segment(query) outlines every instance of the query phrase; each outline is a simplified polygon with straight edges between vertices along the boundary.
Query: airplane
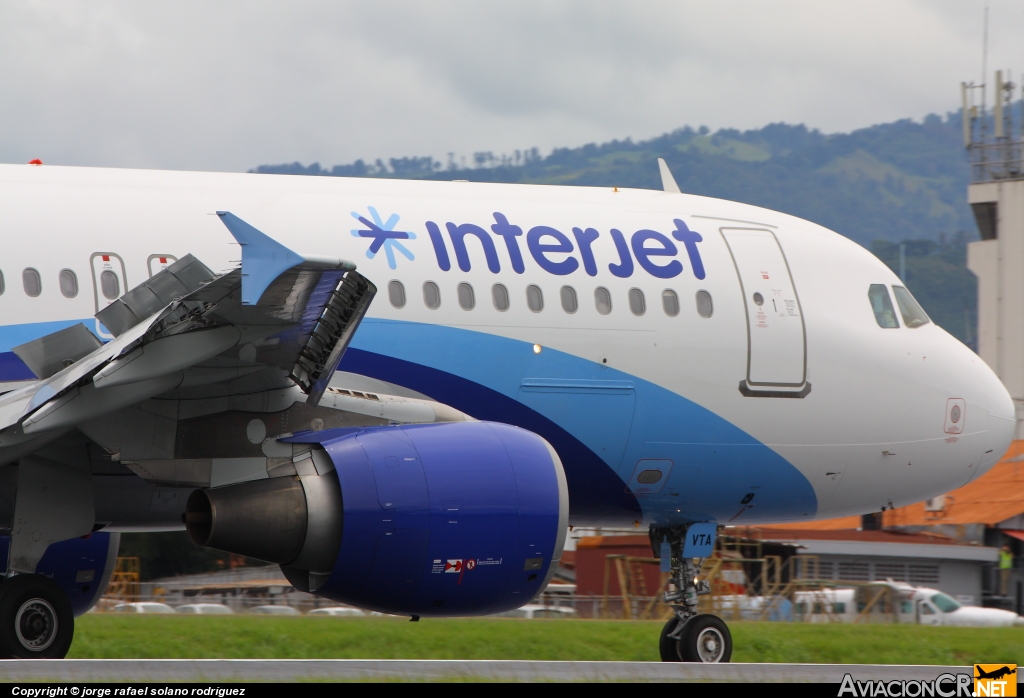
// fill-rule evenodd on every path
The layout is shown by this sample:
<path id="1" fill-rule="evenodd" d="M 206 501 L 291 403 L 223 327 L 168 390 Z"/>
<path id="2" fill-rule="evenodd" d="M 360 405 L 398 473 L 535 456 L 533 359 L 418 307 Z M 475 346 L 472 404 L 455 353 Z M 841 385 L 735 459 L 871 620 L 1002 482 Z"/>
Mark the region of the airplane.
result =
<path id="1" fill-rule="evenodd" d="M 0 587 L 0 657 L 62 658 L 73 640 L 74 617 L 93 607 L 110 577 L 121 532 L 186 530 L 195 543 L 279 564 L 294 587 L 335 601 L 410 618 L 497 614 L 525 605 L 543 590 L 558 566 L 569 526 L 630 526 L 646 531 L 672 582 L 664 600 L 674 609 L 658 640 L 663 661 L 729 662 L 732 638 L 723 620 L 697 611 L 701 566 L 722 526 L 797 522 L 887 510 L 956 489 L 990 469 L 1008 447 L 1016 427 L 1014 405 L 998 378 L 977 355 L 933 323 L 896 275 L 861 246 L 816 224 L 764 208 L 681 193 L 662 162 L 664 191 L 628 189 L 12 165 L 0 165 L 0 344 L 0 514 L 8 571 Z M 382 382 L 384 396 L 330 384 L 336 375 Z"/>
<path id="2" fill-rule="evenodd" d="M 977 678 L 982 679 L 990 679 L 997 680 L 1009 675 L 1016 673 L 1016 668 L 1011 669 L 1009 666 L 1005 665 L 990 672 L 985 671 L 979 667 L 976 667 Z"/>

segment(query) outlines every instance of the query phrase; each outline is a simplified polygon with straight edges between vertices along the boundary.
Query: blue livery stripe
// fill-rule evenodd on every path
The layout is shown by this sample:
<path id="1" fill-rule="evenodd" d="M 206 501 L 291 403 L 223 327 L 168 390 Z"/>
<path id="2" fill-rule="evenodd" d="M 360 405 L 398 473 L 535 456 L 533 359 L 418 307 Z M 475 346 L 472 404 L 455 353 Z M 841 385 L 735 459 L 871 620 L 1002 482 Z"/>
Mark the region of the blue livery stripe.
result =
<path id="1" fill-rule="evenodd" d="M 480 419 L 514 424 L 545 437 L 561 455 L 569 484 L 571 519 L 575 526 L 598 522 L 609 526 L 640 519 L 668 523 L 695 520 L 744 523 L 743 513 L 750 511 L 761 521 L 793 521 L 812 516 L 817 511 L 817 499 L 807 477 L 777 453 L 720 416 L 674 392 L 621 371 L 550 348 L 534 353 L 532 344 L 475 331 L 442 326 L 366 318 L 356 334 L 340 368 L 411 388 Z M 656 494 L 635 496 L 626 485 L 640 459 L 670 459 L 676 464 L 663 488 Z M 620 429 L 625 445 L 616 448 L 608 433 Z"/>
<path id="2" fill-rule="evenodd" d="M 24 362 L 13 352 L 0 353 L 0 382 L 31 380 L 37 378 Z"/>
<path id="3" fill-rule="evenodd" d="M 66 328 L 79 323 L 85 324 L 88 328 L 93 329 L 94 321 L 91 317 L 86 319 L 78 319 L 0 326 L 0 352 L 11 352 L 13 348 L 20 345 Z"/>

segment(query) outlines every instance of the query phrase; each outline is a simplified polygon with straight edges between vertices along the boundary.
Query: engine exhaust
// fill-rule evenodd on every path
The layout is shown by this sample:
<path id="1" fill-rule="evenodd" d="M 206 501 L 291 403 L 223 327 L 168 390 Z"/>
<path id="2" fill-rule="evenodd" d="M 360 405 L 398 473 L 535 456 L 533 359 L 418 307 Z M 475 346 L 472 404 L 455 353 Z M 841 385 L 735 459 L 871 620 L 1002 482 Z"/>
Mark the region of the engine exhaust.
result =
<path id="1" fill-rule="evenodd" d="M 308 516 L 306 496 L 299 478 L 293 476 L 264 479 L 208 490 L 195 490 L 188 499 L 185 512 L 186 531 L 195 544 L 279 564 L 287 564 L 296 560 L 302 552 L 306 537 Z"/>

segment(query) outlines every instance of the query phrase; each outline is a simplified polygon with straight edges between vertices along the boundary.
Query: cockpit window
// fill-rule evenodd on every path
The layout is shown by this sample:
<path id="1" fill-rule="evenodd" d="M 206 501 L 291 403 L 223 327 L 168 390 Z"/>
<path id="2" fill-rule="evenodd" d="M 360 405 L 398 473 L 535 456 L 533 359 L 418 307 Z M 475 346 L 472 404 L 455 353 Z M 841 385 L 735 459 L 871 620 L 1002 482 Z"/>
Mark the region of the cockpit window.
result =
<path id="1" fill-rule="evenodd" d="M 883 328 L 898 328 L 899 326 L 887 287 L 882 284 L 872 284 L 869 288 L 869 300 L 879 326 Z"/>
<path id="2" fill-rule="evenodd" d="M 930 321 L 925 312 L 905 287 L 899 286 L 893 286 L 893 291 L 901 314 L 904 322 L 904 326 L 908 328 L 914 328 L 926 324 Z"/>

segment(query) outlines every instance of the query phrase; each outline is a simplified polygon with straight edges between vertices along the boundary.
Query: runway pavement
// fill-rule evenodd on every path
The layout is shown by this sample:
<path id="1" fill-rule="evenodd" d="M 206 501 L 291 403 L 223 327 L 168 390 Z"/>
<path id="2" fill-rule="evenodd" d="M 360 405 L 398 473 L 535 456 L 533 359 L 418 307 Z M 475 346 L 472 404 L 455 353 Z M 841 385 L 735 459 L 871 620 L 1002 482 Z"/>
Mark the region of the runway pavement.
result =
<path id="1" fill-rule="evenodd" d="M 261 682 L 398 680 L 407 681 L 479 680 L 490 681 L 587 681 L 806 682 L 840 683 L 849 672 L 855 680 L 933 680 L 943 673 L 971 674 L 973 667 L 904 665 L 749 664 L 724 664 L 720 665 L 644 662 L 473 660 L 79 660 L 17 660 L 0 662 L 0 682 L 133 682 Z"/>

